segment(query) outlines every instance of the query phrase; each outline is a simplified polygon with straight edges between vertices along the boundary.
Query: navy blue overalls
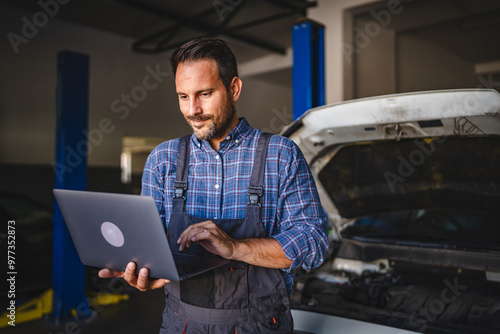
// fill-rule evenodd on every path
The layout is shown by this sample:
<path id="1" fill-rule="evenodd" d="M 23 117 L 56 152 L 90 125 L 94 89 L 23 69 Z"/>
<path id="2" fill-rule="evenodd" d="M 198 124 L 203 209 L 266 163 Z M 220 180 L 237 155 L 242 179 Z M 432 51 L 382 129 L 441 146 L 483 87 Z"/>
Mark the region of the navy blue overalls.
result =
<path id="1" fill-rule="evenodd" d="M 160 333 L 253 333 L 292 333 L 293 328 L 289 305 L 289 298 L 283 278 L 279 270 L 260 267 L 237 261 L 233 261 L 228 265 L 180 282 L 173 282 L 165 284 L 166 306 L 163 315 L 163 322 Z M 249 200 L 246 207 L 246 217 L 242 219 L 218 219 L 213 222 L 231 237 L 238 239 L 267 237 L 261 219 L 261 209 L 260 198 L 263 193 L 264 173 L 268 144 L 272 134 L 264 134 L 260 136 L 256 151 L 250 183 L 248 188 Z M 192 216 L 185 213 L 186 191 L 189 195 L 187 183 L 189 166 L 190 135 L 182 138 L 179 144 L 173 208 L 168 227 L 167 233 L 173 252 L 178 252 L 177 241 L 180 235 L 189 225 L 212 219 Z M 183 252 L 204 256 L 215 256 L 197 244 L 193 244 Z"/>

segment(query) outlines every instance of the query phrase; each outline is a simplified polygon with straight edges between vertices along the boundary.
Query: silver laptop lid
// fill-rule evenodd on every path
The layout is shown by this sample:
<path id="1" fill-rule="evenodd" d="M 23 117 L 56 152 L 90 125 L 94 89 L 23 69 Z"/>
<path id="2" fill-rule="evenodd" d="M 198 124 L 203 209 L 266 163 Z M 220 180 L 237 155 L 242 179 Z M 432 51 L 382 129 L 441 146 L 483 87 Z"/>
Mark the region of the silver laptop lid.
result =
<path id="1" fill-rule="evenodd" d="M 144 196 L 81 191 L 54 189 L 55 196 L 82 263 L 89 266 L 124 271 L 130 261 L 136 262 L 138 268 L 147 267 L 150 272 L 150 277 L 169 279 L 175 281 L 180 281 L 166 235 L 166 231 L 161 221 L 156 204 L 153 198 Z"/>

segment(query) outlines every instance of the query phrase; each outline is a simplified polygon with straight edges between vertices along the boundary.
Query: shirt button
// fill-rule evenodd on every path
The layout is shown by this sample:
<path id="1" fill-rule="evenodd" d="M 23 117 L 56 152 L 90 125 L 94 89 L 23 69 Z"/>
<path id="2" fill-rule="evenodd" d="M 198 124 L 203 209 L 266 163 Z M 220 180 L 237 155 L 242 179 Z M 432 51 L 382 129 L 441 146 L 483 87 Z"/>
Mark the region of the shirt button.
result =
<path id="1" fill-rule="evenodd" d="M 218 159 L 219 159 L 219 155 L 216 155 L 215 158 Z"/>
<path id="2" fill-rule="evenodd" d="M 216 218 L 218 217 L 214 217 L 214 220 L 218 219 Z"/>
<path id="3" fill-rule="evenodd" d="M 215 186 L 216 189 L 219 189 L 219 185 L 217 183 Z"/>
<path id="4" fill-rule="evenodd" d="M 239 141 L 240 140 L 235 140 L 235 143 L 238 143 Z"/>
<path id="5" fill-rule="evenodd" d="M 201 144 L 198 143 L 198 147 L 201 147 Z"/>
<path id="6" fill-rule="evenodd" d="M 226 140 L 230 140 L 230 136 L 228 136 L 227 135 Z"/>

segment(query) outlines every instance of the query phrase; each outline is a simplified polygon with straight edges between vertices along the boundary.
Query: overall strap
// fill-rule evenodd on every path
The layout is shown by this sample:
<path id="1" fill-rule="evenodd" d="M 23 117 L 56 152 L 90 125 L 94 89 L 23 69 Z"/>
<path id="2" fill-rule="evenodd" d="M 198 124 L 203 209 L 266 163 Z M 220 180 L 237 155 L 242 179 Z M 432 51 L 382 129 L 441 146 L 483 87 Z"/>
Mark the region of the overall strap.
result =
<path id="1" fill-rule="evenodd" d="M 272 133 L 262 133 L 258 141 L 254 159 L 251 177 L 248 189 L 248 200 L 246 212 L 246 219 L 260 219 L 261 204 L 260 201 L 263 194 L 264 174 L 269 141 L 272 137 Z"/>
<path id="2" fill-rule="evenodd" d="M 184 208 L 186 199 L 186 191 L 188 186 L 188 182 L 187 182 L 189 166 L 190 152 L 190 143 L 191 135 L 188 135 L 181 138 L 179 144 L 177 156 L 176 176 L 174 184 L 173 211 L 174 212 L 184 212 Z"/>

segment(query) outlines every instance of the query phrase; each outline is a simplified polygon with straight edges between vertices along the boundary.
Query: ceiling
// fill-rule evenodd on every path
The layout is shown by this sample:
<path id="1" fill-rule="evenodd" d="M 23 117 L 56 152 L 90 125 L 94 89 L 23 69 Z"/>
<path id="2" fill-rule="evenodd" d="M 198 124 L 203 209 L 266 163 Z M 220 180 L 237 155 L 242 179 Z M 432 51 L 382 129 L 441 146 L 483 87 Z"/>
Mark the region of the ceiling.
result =
<path id="1" fill-rule="evenodd" d="M 474 64 L 479 63 L 491 62 L 500 60 L 500 0 L 409 0 L 402 1 L 397 14 L 390 15 L 389 19 L 379 15 L 383 10 L 387 11 L 387 2 L 382 2 L 369 6 L 357 8 L 352 13 L 357 17 L 366 21 L 373 20 L 378 15 L 382 22 L 389 22 L 386 27 L 393 30 L 400 34 L 409 34 L 421 37 L 440 45 L 449 51 L 456 54 L 466 61 Z"/>
<path id="2" fill-rule="evenodd" d="M 187 0 L 180 1 L 149 0 L 71 0 L 68 4 L 60 6 L 56 18 L 134 38 L 132 49 L 137 52 L 157 53 L 171 50 L 189 39 L 204 36 L 219 36 L 230 41 L 233 47 L 238 49 L 237 55 L 241 62 L 271 53 L 285 54 L 286 50 L 291 47 L 291 33 L 293 24 L 307 15 L 307 9 L 316 6 L 316 1 L 310 0 Z M 32 12 L 40 11 L 39 0 L 0 0 L 0 3 Z"/>
<path id="3" fill-rule="evenodd" d="M 311 0 L 185 0 L 181 1 L 151 0 L 71 0 L 67 5 L 61 5 L 56 18 L 130 37 L 135 39 L 132 49 L 137 52 L 155 53 L 169 51 L 190 39 L 203 36 L 219 36 L 229 41 L 239 61 L 243 62 L 272 53 L 284 54 L 291 45 L 291 29 L 294 23 L 306 16 L 308 9 L 317 6 L 317 1 Z M 399 34 L 410 34 L 422 37 L 440 45 L 471 63 L 482 63 L 500 60 L 500 0 L 401 0 L 401 12 L 390 16 L 387 28 L 394 30 Z M 374 14 L 386 10 L 389 3 L 395 1 L 382 1 L 366 6 L 357 7 L 351 11 L 356 17 L 368 21 L 374 21 Z M 0 0 L 2 4 L 34 12 L 41 10 L 38 0 Z"/>

